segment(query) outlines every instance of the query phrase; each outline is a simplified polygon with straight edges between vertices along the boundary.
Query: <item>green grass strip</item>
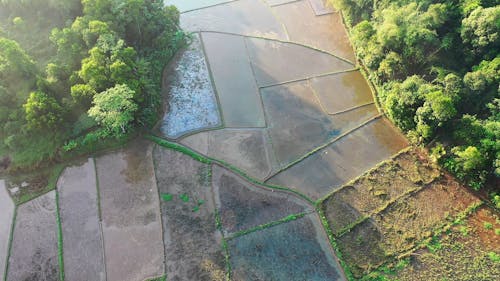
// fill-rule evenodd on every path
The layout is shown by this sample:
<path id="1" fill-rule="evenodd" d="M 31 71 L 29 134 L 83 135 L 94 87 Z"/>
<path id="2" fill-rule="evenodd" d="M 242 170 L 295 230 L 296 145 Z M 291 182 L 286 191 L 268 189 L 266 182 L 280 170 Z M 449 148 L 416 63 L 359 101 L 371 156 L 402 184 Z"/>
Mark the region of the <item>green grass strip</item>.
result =
<path id="1" fill-rule="evenodd" d="M 279 220 L 264 224 L 256 226 L 256 227 L 245 230 L 239 231 L 235 233 L 230 237 L 228 238 L 229 240 L 237 238 L 248 234 L 267 229 L 274 226 L 293 221 L 304 217 L 311 212 L 304 212 L 302 213 L 290 215 Z"/>
<path id="2" fill-rule="evenodd" d="M 9 262 L 11 254 L 13 241 L 14 237 L 14 232 L 15 224 L 17 216 L 17 206 L 15 206 L 14 209 L 13 218 L 11 224 L 11 229 L 8 244 L 7 256 L 6 259 L 5 270 L 3 278 L 4 281 L 7 281 L 7 279 L 9 268 Z"/>
<path id="3" fill-rule="evenodd" d="M 222 250 L 224 255 L 226 268 L 226 281 L 231 281 L 232 269 L 230 261 L 230 254 L 229 247 L 227 243 L 227 241 L 224 237 L 222 227 L 222 223 L 220 215 L 217 208 L 216 210 L 215 208 L 215 224 L 216 228 L 221 234 L 221 242 Z"/>
<path id="4" fill-rule="evenodd" d="M 59 193 L 57 189 L 55 190 L 56 196 L 56 218 L 58 230 L 57 235 L 58 250 L 59 272 L 59 280 L 61 281 L 65 281 L 64 262 L 63 252 L 64 254 L 63 245 L 63 236 L 61 219 L 60 214 Z"/>
<path id="5" fill-rule="evenodd" d="M 240 169 L 224 161 L 204 156 L 187 147 L 161 138 L 153 135 L 145 135 L 145 138 L 156 143 L 161 146 L 170 149 L 183 153 L 202 163 L 208 164 L 212 164 L 214 163 L 226 168 L 239 175 L 251 183 L 272 189 L 290 192 L 305 200 L 313 206 L 315 202 L 307 196 L 295 190 L 280 186 L 276 185 L 267 184 L 256 179 L 250 176 L 244 172 Z"/>
<path id="6" fill-rule="evenodd" d="M 342 252 L 341 251 L 338 246 L 338 244 L 332 231 L 329 225 L 329 223 L 321 206 L 318 206 L 317 209 L 320 219 L 329 239 L 331 245 L 340 264 L 348 281 L 355 281 L 356 279 L 353 275 L 351 270 L 348 264 L 344 261 Z"/>
<path id="7" fill-rule="evenodd" d="M 162 275 L 164 276 L 157 277 L 150 279 L 145 280 L 147 281 L 165 281 L 167 280 L 167 276 L 166 275 Z"/>

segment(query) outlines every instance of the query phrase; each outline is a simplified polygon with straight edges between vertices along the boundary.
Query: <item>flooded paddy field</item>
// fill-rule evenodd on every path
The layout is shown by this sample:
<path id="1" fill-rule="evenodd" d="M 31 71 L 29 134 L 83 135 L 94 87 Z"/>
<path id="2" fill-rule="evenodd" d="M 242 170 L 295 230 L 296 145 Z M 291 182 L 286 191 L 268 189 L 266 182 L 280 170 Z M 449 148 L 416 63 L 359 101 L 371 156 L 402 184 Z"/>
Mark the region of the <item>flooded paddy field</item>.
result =
<path id="1" fill-rule="evenodd" d="M 246 230 L 275 221 L 277 221 L 288 216 L 308 212 L 312 212 L 314 209 L 305 202 L 286 192 L 275 191 L 251 184 L 241 178 L 230 171 L 216 165 L 213 168 L 213 185 L 216 203 L 220 211 L 221 222 L 224 233 L 229 236 L 237 232 Z"/>
<path id="2" fill-rule="evenodd" d="M 59 270 L 57 233 L 56 214 L 57 210 L 56 205 L 56 195 L 54 190 L 44 195 L 24 204 L 20 205 L 17 209 L 16 221 L 14 227 L 12 242 L 8 264 L 7 281 L 20 281 L 29 280 L 52 281 L 59 280 Z"/>
<path id="3" fill-rule="evenodd" d="M 161 200 L 162 217 L 164 234 L 163 235 L 166 259 L 166 274 L 170 280 L 225 280 L 226 272 L 225 258 L 221 244 L 222 235 L 216 227 L 216 214 L 211 185 L 211 166 L 197 161 L 181 153 L 164 149 L 156 146 L 154 152 L 155 167 Z"/>
<path id="4" fill-rule="evenodd" d="M 165 115 L 161 124 L 161 131 L 163 135 L 175 139 L 187 133 L 200 130 L 217 127 L 221 124 L 221 120 L 217 101 L 212 84 L 206 61 L 203 52 L 199 35 L 194 34 L 190 45 L 178 55 L 176 56 L 175 61 L 166 71 L 164 84 L 168 90 L 168 101 Z"/>
<path id="5" fill-rule="evenodd" d="M 0 278 L 4 277 L 6 268 L 9 248 L 10 238 L 12 228 L 15 209 L 14 203 L 8 194 L 4 180 L 0 180 L 0 204 L 1 208 L 0 217 Z"/>
<path id="6" fill-rule="evenodd" d="M 100 199 L 102 214 L 102 225 L 104 241 L 106 271 L 108 281 L 118 280 L 123 281 L 130 280 L 132 281 L 161 276 L 164 272 L 164 252 L 162 240 L 162 229 L 158 193 L 152 159 L 152 146 L 144 141 L 138 141 L 133 143 L 126 148 L 116 152 L 107 154 L 96 158 L 97 177 L 99 183 Z"/>
<path id="7" fill-rule="evenodd" d="M 264 230 L 229 240 L 229 247 L 233 272 L 233 280 L 237 281 L 258 280 L 311 280 L 316 281 L 345 280 L 342 276 L 340 267 L 332 254 L 332 250 L 328 244 L 327 239 L 316 215 L 312 214 L 297 220 L 268 228 Z"/>
<path id="8" fill-rule="evenodd" d="M 89 159 L 81 165 L 66 168 L 59 179 L 57 185 L 57 189 L 59 193 L 59 198 L 60 214 L 62 229 L 65 276 L 68 280 L 106 280 L 106 276 L 104 262 L 104 254 L 101 224 L 100 226 L 99 212 L 95 165 L 93 159 Z"/>

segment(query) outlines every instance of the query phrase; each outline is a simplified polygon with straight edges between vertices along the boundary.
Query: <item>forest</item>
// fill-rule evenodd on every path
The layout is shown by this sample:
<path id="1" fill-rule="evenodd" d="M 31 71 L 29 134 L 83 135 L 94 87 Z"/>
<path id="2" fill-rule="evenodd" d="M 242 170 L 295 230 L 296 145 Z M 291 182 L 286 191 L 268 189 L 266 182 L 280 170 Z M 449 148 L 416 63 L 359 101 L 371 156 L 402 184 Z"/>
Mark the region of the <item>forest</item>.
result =
<path id="1" fill-rule="evenodd" d="M 35 168 L 60 159 L 72 153 L 93 151 L 107 141 L 115 142 L 128 137 L 138 128 L 149 127 L 156 122 L 161 103 L 161 75 L 165 65 L 184 41 L 184 35 L 178 26 L 179 13 L 173 5 L 165 7 L 162 0 L 128 0 L 124 1 L 100 0 L 0 0 L 0 140 L 0 153 L 2 166 L 11 170 Z"/>
<path id="2" fill-rule="evenodd" d="M 379 102 L 386 113 L 398 127 L 404 131 L 412 142 L 430 146 L 433 158 L 448 170 L 475 189 L 479 189 L 489 182 L 495 187 L 500 177 L 500 4 L 499 0 L 398 0 L 394 1 L 330 0 L 335 7 L 343 12 L 346 25 L 350 27 L 351 41 L 362 64 L 367 68 L 369 77 L 377 89 Z"/>

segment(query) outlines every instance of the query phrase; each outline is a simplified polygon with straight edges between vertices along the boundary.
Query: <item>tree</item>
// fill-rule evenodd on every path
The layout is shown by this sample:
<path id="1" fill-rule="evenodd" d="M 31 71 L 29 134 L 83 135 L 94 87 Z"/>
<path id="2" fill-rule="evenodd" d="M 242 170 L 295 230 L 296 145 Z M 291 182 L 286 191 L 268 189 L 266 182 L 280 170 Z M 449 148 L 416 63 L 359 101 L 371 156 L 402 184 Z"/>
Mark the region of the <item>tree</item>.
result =
<path id="1" fill-rule="evenodd" d="M 126 133 L 131 126 L 132 121 L 134 120 L 134 116 L 138 109 L 138 105 L 133 100 L 135 93 L 127 85 L 121 84 L 123 85 L 118 85 L 105 91 L 95 95 L 93 101 L 94 106 L 88 110 L 88 114 L 100 124 L 108 128 L 113 134 L 117 135 Z"/>
<path id="2" fill-rule="evenodd" d="M 62 108 L 55 99 L 42 92 L 36 91 L 37 92 L 32 92 L 26 102 L 23 106 L 25 110 L 27 124 L 30 129 L 52 129 L 57 127 L 62 121 Z"/>
<path id="3" fill-rule="evenodd" d="M 485 8 L 479 6 L 466 18 L 462 22 L 461 36 L 465 44 L 469 45 L 469 49 L 476 57 L 490 59 L 497 55 L 500 44 L 500 6 Z"/>
<path id="4" fill-rule="evenodd" d="M 455 151 L 455 155 L 457 156 L 457 162 L 461 164 L 462 168 L 465 172 L 470 172 L 476 170 L 480 170 L 484 167 L 485 163 L 485 159 L 484 157 L 477 147 L 472 146 L 468 146 L 465 150 L 461 150 Z"/>

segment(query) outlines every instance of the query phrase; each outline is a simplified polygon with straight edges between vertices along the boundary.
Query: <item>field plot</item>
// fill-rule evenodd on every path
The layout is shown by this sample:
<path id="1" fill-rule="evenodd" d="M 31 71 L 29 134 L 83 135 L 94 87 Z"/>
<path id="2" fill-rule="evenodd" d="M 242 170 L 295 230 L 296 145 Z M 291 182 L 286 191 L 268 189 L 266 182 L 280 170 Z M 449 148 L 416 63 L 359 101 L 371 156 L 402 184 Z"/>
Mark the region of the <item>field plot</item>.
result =
<path id="1" fill-rule="evenodd" d="M 154 153 L 154 159 L 159 191 L 161 195 L 161 207 L 163 220 L 164 240 L 166 259 L 166 272 L 169 280 L 181 280 L 220 281 L 225 280 L 225 259 L 221 244 L 221 234 L 216 227 L 215 210 L 211 185 L 211 166 L 201 163 L 181 153 L 155 146 Z"/>
<path id="2" fill-rule="evenodd" d="M 290 215 L 314 211 L 305 202 L 288 193 L 266 189 L 251 184 L 229 171 L 216 165 L 213 168 L 213 185 L 216 203 L 220 213 L 222 225 L 226 235 L 231 235 L 236 232 L 246 230 L 284 218 Z"/>
<path id="3" fill-rule="evenodd" d="M 269 141 L 265 131 L 261 129 L 223 129 L 199 133 L 188 137 L 182 140 L 181 143 L 207 156 L 224 161 L 242 170 L 250 176 L 263 180 L 271 173 L 271 171 L 277 169 L 277 164 Z"/>
<path id="4" fill-rule="evenodd" d="M 481 208 L 474 214 L 465 221 L 452 228 L 452 230 L 439 239 L 434 240 L 427 249 L 420 250 L 411 256 L 409 265 L 399 272 L 393 277 L 403 281 L 436 280 L 455 280 L 459 281 L 482 280 L 500 280 L 500 268 L 498 265 L 498 257 L 500 254 L 500 235 L 495 234 L 495 230 L 500 229 L 499 217 L 487 208 Z"/>
<path id="5" fill-rule="evenodd" d="M 350 180 L 362 174 L 380 162 L 387 159 L 391 156 L 407 146 L 407 141 L 392 126 L 389 121 L 383 118 L 379 118 L 365 125 L 305 159 L 270 179 L 269 183 L 295 188 L 314 199 L 318 199 L 326 195 L 336 188 L 338 188 Z"/>
<path id="6" fill-rule="evenodd" d="M 425 160 L 420 157 L 422 152 L 419 150 L 412 150 L 399 154 L 399 155 L 346 186 L 334 193 L 324 201 L 322 205 L 331 228 L 334 233 L 338 234 L 343 230 L 353 223 L 382 209 L 402 196 L 419 190 L 440 176 L 440 171 L 436 165 Z"/>
<path id="7" fill-rule="evenodd" d="M 308 78 L 328 73 L 344 71 L 354 69 L 353 65 L 337 58 L 327 53 L 293 43 L 288 43 L 257 38 L 246 38 L 249 56 L 253 66 L 258 85 L 262 87 L 295 80 Z"/>
<path id="8" fill-rule="evenodd" d="M 350 44 L 347 33 L 342 23 L 342 19 L 340 13 L 330 13 L 325 10 L 323 16 L 317 16 L 309 0 L 303 0 L 284 5 L 277 6 L 272 8 L 280 21 L 284 23 L 291 41 L 317 48 L 327 51 L 335 55 L 355 63 L 355 57 L 353 49 Z"/>
<path id="9" fill-rule="evenodd" d="M 233 239 L 228 242 L 230 251 L 234 281 L 265 280 L 290 280 L 327 281 L 343 280 L 340 267 L 334 257 L 332 250 L 328 244 L 328 240 L 315 214 L 311 214 L 303 218 L 290 222 L 271 227 L 264 230 Z"/>
<path id="10" fill-rule="evenodd" d="M 328 0 L 308 0 L 316 15 L 319 16 L 320 16 L 332 13 L 334 12 L 333 8 L 332 8 L 330 3 L 328 3 Z"/>
<path id="11" fill-rule="evenodd" d="M 101 226 L 99 221 L 95 165 L 93 159 L 88 159 L 88 161 L 81 165 L 66 168 L 57 183 L 63 239 L 63 251 L 65 264 L 65 276 L 67 280 L 79 281 L 96 280 L 94 281 L 106 280 L 104 264 L 104 255 Z"/>
<path id="12" fill-rule="evenodd" d="M 7 191 L 6 186 L 4 180 L 0 180 L 0 204 L 1 208 L 0 217 L 0 278 L 4 277 L 7 261 L 9 244 L 11 233 L 11 229 L 13 221 L 14 213 L 15 206 Z"/>
<path id="13" fill-rule="evenodd" d="M 368 104 L 373 103 L 373 96 L 370 88 L 367 82 L 359 71 L 351 71 L 353 72 L 348 72 L 313 78 L 311 80 L 311 85 L 318 97 L 322 105 L 327 113 L 332 114 Z"/>
<path id="14" fill-rule="evenodd" d="M 265 2 L 266 2 L 271 6 L 273 6 L 285 4 L 297 1 L 298 0 L 265 0 Z"/>
<path id="15" fill-rule="evenodd" d="M 180 18 L 181 26 L 184 30 L 193 32 L 198 31 L 214 31 L 225 32 L 243 35 L 254 36 L 276 39 L 287 40 L 286 32 L 281 24 L 275 17 L 270 9 L 262 1 L 250 0 L 239 0 L 199 10 L 183 13 Z"/>
<path id="16" fill-rule="evenodd" d="M 59 280 L 58 249 L 57 238 L 56 209 L 55 190 L 18 207 L 9 262 L 9 271 L 7 274 L 7 281 L 23 281 L 27 280 L 48 281 L 54 281 Z"/>
<path id="17" fill-rule="evenodd" d="M 344 254 L 345 260 L 351 267 L 354 274 L 359 277 L 369 272 L 378 266 L 386 262 L 391 261 L 393 257 L 406 252 L 412 249 L 425 239 L 430 237 L 435 230 L 446 224 L 452 223 L 458 215 L 481 201 L 468 193 L 466 189 L 451 179 L 442 178 L 431 183 L 423 189 L 408 197 L 398 200 L 387 208 L 371 216 L 371 218 L 356 226 L 339 238 L 339 247 Z M 387 180 L 391 179 L 389 174 Z"/>
<path id="18" fill-rule="evenodd" d="M 102 223 L 105 251 L 105 261 L 108 281 L 138 281 L 163 275 L 164 271 L 164 253 L 162 241 L 162 233 L 158 194 L 152 159 L 152 146 L 144 141 L 135 141 L 125 149 L 98 157 L 96 161 L 102 212 Z"/>
<path id="19" fill-rule="evenodd" d="M 226 127 L 263 127 L 266 125 L 258 88 L 256 84 L 247 54 L 244 37 L 217 33 L 202 33 L 202 37 L 211 71 L 214 78 L 217 91 L 222 108 L 223 122 Z"/>
<path id="20" fill-rule="evenodd" d="M 175 5 L 180 12 L 182 13 L 188 11 L 199 9 L 216 5 L 223 3 L 231 2 L 231 0 L 165 0 L 165 5 Z"/>
<path id="21" fill-rule="evenodd" d="M 216 98 L 198 33 L 192 36 L 192 43 L 174 59 L 174 63 L 166 70 L 164 85 L 168 92 L 168 104 L 165 111 L 167 112 L 163 118 L 160 131 L 166 136 L 170 138 L 177 138 L 189 132 L 204 129 L 216 127 L 221 124 L 220 115 Z"/>
<path id="22" fill-rule="evenodd" d="M 367 107 L 341 115 L 333 116 L 328 116 L 323 110 L 307 81 L 302 81 L 279 86 L 270 87 L 262 90 L 262 96 L 267 117 L 269 121 L 269 131 L 278 162 L 283 166 L 289 163 L 317 147 L 326 143 L 337 136 L 348 130 L 356 127 L 378 114 L 376 107 Z"/>

